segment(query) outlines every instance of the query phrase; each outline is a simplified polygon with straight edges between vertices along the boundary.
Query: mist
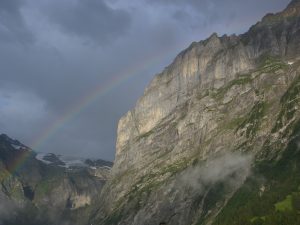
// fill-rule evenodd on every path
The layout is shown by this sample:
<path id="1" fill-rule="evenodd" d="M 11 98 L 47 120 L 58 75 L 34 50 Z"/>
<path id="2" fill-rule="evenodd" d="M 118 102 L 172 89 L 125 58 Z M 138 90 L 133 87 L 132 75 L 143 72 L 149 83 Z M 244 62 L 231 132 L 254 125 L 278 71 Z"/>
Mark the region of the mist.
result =
<path id="1" fill-rule="evenodd" d="M 212 159 L 209 159 L 200 165 L 188 168 L 184 172 L 180 174 L 177 180 L 179 187 L 184 188 L 188 188 L 201 194 L 206 190 L 206 187 L 210 186 L 216 183 L 225 181 L 230 187 L 235 188 L 240 186 L 251 173 L 251 165 L 253 158 L 252 154 L 231 153 L 233 152 L 220 155 Z"/>
<path id="2" fill-rule="evenodd" d="M 0 225 L 5 225 L 5 221 L 9 220 L 15 216 L 16 216 L 16 213 L 19 209 L 12 201 L 7 199 L 7 197 L 1 195 L 0 198 Z"/>

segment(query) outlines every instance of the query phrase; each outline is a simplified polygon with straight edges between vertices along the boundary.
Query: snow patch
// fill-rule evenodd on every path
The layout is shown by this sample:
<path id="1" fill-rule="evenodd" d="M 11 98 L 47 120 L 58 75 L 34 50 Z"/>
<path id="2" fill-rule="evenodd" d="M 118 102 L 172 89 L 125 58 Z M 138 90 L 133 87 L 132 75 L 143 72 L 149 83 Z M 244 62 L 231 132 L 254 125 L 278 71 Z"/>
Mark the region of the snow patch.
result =
<path id="1" fill-rule="evenodd" d="M 46 153 L 37 153 L 36 158 L 38 160 L 48 165 L 52 163 L 52 162 L 45 160 L 44 159 L 45 156 L 49 154 Z"/>
<path id="2" fill-rule="evenodd" d="M 67 168 L 74 167 L 86 167 L 88 166 L 84 163 L 84 159 L 80 159 L 71 157 L 61 156 L 62 155 L 58 156 L 59 160 L 61 160 L 64 164 L 65 162 L 65 166 L 63 166 Z"/>
<path id="3" fill-rule="evenodd" d="M 12 147 L 17 150 L 21 150 L 25 147 L 19 145 L 13 144 L 11 144 Z"/>
<path id="4" fill-rule="evenodd" d="M 105 170 L 109 170 L 112 168 L 108 166 L 102 166 L 90 165 L 87 163 L 86 162 L 87 159 L 81 158 L 64 156 L 60 155 L 57 155 L 49 153 L 37 153 L 36 158 L 38 160 L 44 163 L 45 164 L 50 165 L 55 164 L 58 166 L 64 168 L 71 170 L 73 169 L 80 168 L 89 168 L 93 170 L 101 169 Z M 62 164 L 56 164 L 57 163 L 50 160 L 48 160 L 47 156 L 52 156 L 57 158 L 61 163 Z"/>
<path id="5" fill-rule="evenodd" d="M 62 156 L 60 155 L 56 155 L 48 153 L 37 153 L 36 158 L 38 160 L 48 165 L 53 164 L 55 163 L 46 159 L 46 156 L 50 156 L 52 155 L 57 157 L 59 161 L 60 161 L 65 164 L 64 165 L 60 165 L 58 166 L 66 168 L 75 167 L 87 167 L 87 165 L 85 164 L 83 159 L 77 159 L 69 157 Z"/>
<path id="6" fill-rule="evenodd" d="M 100 169 L 104 169 L 111 170 L 111 167 L 107 166 L 103 166 L 101 167 L 97 167 Z"/>

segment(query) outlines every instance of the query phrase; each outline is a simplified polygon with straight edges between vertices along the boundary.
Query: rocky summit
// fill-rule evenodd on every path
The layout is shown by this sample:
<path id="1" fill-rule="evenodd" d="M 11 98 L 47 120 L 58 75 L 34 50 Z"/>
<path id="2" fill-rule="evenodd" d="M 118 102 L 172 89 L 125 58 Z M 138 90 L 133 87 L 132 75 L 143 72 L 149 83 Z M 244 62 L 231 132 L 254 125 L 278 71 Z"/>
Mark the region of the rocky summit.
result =
<path id="1" fill-rule="evenodd" d="M 164 224 L 177 225 L 288 224 L 300 224 L 299 208 L 300 190 L 300 154 L 299 150 L 300 100 L 300 0 L 294 0 L 282 12 L 267 15 L 244 34 L 227 36 L 212 35 L 206 40 L 193 43 L 176 57 L 172 64 L 155 76 L 134 108 L 119 120 L 116 155 L 111 177 L 105 186 L 90 222 L 101 225 L 155 225 Z"/>

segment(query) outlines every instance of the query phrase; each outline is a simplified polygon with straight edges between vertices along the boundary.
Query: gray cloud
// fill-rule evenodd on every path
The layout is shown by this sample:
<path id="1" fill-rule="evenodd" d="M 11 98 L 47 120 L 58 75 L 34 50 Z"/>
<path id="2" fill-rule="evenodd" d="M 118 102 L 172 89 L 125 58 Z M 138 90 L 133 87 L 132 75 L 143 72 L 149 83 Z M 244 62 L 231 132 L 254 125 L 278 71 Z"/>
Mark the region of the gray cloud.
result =
<path id="1" fill-rule="evenodd" d="M 1 0 L 0 3 L 0 40 L 7 42 L 18 42 L 22 44 L 30 43 L 34 41 L 34 37 L 30 30 L 28 28 L 25 22 L 20 10 L 24 3 L 24 1 L 18 0 Z"/>
<path id="2" fill-rule="evenodd" d="M 0 11 L 3 12 L 1 11 L 11 12 L 15 14 L 18 14 L 19 12 L 19 8 L 22 4 L 22 1 L 18 0 L 2 0 L 0 3 Z"/>
<path id="3" fill-rule="evenodd" d="M 107 5 L 104 0 L 63 0 L 58 2 L 52 3 L 48 6 L 50 9 L 49 13 L 49 17 L 54 23 L 58 24 L 63 31 L 81 37 L 87 38 L 96 42 L 103 45 L 104 44 L 119 37 L 123 34 L 128 30 L 130 26 L 131 20 L 129 13 L 125 10 L 121 9 L 114 9 Z"/>
<path id="4" fill-rule="evenodd" d="M 273 0 L 271 5 L 269 1 L 262 1 L 258 3 L 258 1 L 252 1 L 242 0 L 238 1 L 234 0 L 172 0 L 146 0 L 149 5 L 155 5 L 171 12 L 170 15 L 174 19 L 192 29 L 206 29 L 219 27 L 216 31 L 220 33 L 238 33 L 242 32 L 259 19 L 268 11 L 276 12 L 278 9 L 283 9 L 290 0 L 283 1 L 279 0 Z"/>
<path id="5" fill-rule="evenodd" d="M 212 8 L 215 4 L 216 1 L 202 0 L 201 1 L 197 0 L 148 0 L 146 1 L 150 4 L 153 4 L 169 6 L 175 6 L 179 7 L 184 8 L 190 7 L 198 10 L 205 11 L 208 9 Z"/>
<path id="6" fill-rule="evenodd" d="M 41 99 L 33 93 L 23 90 L 18 87 L 3 87 L 3 85 L 0 89 L 0 127 L 8 133 L 12 133 L 18 137 L 21 137 L 28 140 L 28 139 L 32 138 L 32 134 L 37 133 L 41 131 L 40 127 L 42 126 L 46 119 L 50 117 L 50 113 L 47 109 L 46 103 Z"/>

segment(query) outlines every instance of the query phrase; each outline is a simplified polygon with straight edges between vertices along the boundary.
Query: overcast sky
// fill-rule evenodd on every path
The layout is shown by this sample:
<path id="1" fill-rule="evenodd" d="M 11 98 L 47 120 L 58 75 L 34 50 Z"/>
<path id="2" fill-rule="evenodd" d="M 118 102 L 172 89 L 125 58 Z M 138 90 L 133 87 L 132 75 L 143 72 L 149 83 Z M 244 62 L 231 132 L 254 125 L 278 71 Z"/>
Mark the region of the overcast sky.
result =
<path id="1" fill-rule="evenodd" d="M 6 133 L 11 137 L 19 140 L 38 151 L 59 153 L 65 155 L 100 158 L 114 160 L 116 131 L 119 118 L 132 108 L 153 76 L 169 64 L 178 53 L 194 41 L 200 41 L 216 31 L 219 35 L 244 32 L 268 12 L 276 12 L 286 7 L 288 0 L 120 0 L 0 0 L 0 133 Z"/>

